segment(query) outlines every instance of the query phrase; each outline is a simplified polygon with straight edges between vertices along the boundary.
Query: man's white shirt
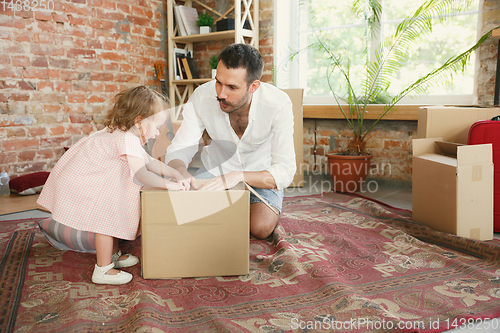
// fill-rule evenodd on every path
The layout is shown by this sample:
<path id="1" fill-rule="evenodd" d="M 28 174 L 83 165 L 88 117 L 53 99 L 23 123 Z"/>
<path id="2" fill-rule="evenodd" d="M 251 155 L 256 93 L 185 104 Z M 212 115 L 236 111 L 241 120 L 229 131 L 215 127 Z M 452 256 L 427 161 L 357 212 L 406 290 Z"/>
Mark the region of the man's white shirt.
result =
<path id="1" fill-rule="evenodd" d="M 293 117 L 292 104 L 287 94 L 279 89 L 269 84 L 262 83 L 253 95 L 249 113 L 248 126 L 240 140 L 231 126 L 228 114 L 222 111 L 216 98 L 215 79 L 200 86 L 194 91 L 187 104 L 183 106 L 182 117 L 182 123 L 174 138 L 172 143 L 167 149 L 165 160 L 166 164 L 175 159 L 182 160 L 187 167 L 198 150 L 200 139 L 205 129 L 213 142 L 208 146 L 204 147 L 201 156 L 202 161 L 206 169 L 214 175 L 223 174 L 234 171 L 257 171 L 268 170 L 274 178 L 278 190 L 285 189 L 292 181 L 297 168 L 296 164 L 293 137 Z"/>

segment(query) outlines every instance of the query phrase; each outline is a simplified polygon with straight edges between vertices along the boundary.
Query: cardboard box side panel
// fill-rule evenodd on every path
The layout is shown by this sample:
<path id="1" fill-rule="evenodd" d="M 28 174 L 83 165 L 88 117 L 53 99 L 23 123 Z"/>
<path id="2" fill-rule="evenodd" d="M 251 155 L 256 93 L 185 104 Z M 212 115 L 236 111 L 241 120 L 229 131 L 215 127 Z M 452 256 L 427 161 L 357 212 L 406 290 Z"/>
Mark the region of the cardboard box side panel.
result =
<path id="1" fill-rule="evenodd" d="M 456 167 L 446 165 L 416 157 L 413 157 L 413 167 L 412 204 L 413 220 L 426 225 L 433 229 L 444 232 L 456 234 L 456 221 L 457 213 L 456 198 L 457 194 L 456 181 Z"/>
<path id="2" fill-rule="evenodd" d="M 303 158 L 303 89 L 283 89 L 284 92 L 287 93 L 291 100 L 293 105 L 294 125 L 294 146 L 296 157 L 297 170 L 293 180 L 289 187 L 304 187 L 304 177 L 302 165 L 304 161 Z"/>
<path id="3" fill-rule="evenodd" d="M 486 163 L 491 164 L 493 160 L 492 157 L 492 144 L 482 144 L 478 145 L 467 145 L 458 147 L 457 154 L 458 166 L 466 165 L 470 165 L 481 164 Z"/>
<path id="4" fill-rule="evenodd" d="M 423 108 L 420 108 L 418 112 L 417 129 L 417 138 L 426 138 L 430 137 L 427 133 L 427 129 L 428 119 L 427 121 L 428 110 Z"/>
<path id="5" fill-rule="evenodd" d="M 142 278 L 149 278 L 150 274 L 150 266 L 154 270 L 154 266 L 158 266 L 160 264 L 153 261 L 158 257 L 157 242 L 164 243 L 164 235 L 157 233 L 157 228 L 154 223 L 150 223 L 150 221 L 158 220 L 165 221 L 165 225 L 169 222 L 172 223 L 171 219 L 165 218 L 160 218 L 160 216 L 167 217 L 169 212 L 173 212 L 170 200 L 168 200 L 168 191 L 147 190 L 149 191 L 141 191 L 141 258 Z"/>
<path id="6" fill-rule="evenodd" d="M 457 235 L 459 236 L 481 240 L 489 240 L 493 239 L 493 164 L 484 164 L 480 165 L 469 165 L 458 167 L 457 200 Z"/>
<path id="7" fill-rule="evenodd" d="M 467 144 L 468 133 L 471 125 L 478 120 L 490 119 L 498 114 L 499 108 L 449 107 L 424 107 L 419 110 L 417 133 L 418 138 L 442 137 L 444 141 Z"/>
<path id="8" fill-rule="evenodd" d="M 154 244 L 146 241 L 146 236 L 150 234 L 154 233 L 153 227 L 149 223 L 145 223 L 153 216 L 155 211 L 155 207 L 160 206 L 167 205 L 170 203 L 162 201 L 162 197 L 153 195 L 153 191 L 149 192 L 145 192 L 141 191 L 140 198 L 141 196 L 141 267 L 142 275 L 143 277 L 150 263 L 144 261 L 143 259 L 147 253 L 154 251 Z"/>
<path id="9" fill-rule="evenodd" d="M 143 224 L 145 217 L 144 212 L 145 214 L 144 205 L 146 204 L 145 202 L 143 193 L 141 191 L 140 195 L 141 205 L 141 221 L 140 225 L 141 231 L 141 260 L 140 265 L 141 263 L 141 276 L 144 276 L 144 262 L 142 262 L 142 258 L 144 258 L 145 252 L 145 248 L 142 240 L 142 236 L 147 229 L 147 225 L 146 228 Z"/>
<path id="10" fill-rule="evenodd" d="M 142 241 L 144 250 L 143 263 L 143 278 L 171 278 L 213 276 L 240 275 L 248 274 L 249 264 L 249 191 L 242 191 L 243 195 L 229 206 L 193 222 L 180 225 L 176 223 L 156 223 L 163 217 L 174 217 L 174 208 L 169 197 L 169 192 L 155 193 L 154 198 L 161 197 L 160 201 L 168 203 L 159 205 L 143 205 L 143 214 L 150 219 L 144 223 L 148 233 L 143 235 Z M 184 209 L 195 209 L 192 202 L 186 200 Z M 153 218 L 155 223 L 148 224 Z M 154 209 L 153 213 L 147 210 Z M 178 192 L 173 195 L 182 194 Z"/>

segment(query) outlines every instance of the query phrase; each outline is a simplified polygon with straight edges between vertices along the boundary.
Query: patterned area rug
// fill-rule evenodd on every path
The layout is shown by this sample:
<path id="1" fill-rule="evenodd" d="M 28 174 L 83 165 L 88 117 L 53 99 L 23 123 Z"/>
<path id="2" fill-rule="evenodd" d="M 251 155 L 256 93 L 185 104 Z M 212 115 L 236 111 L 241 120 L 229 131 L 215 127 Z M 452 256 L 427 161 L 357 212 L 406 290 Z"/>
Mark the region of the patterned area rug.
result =
<path id="1" fill-rule="evenodd" d="M 250 274 L 246 276 L 157 280 L 145 280 L 140 277 L 140 265 L 126 269 L 134 275 L 134 280 L 126 286 L 104 286 L 91 283 L 95 255 L 59 251 L 48 244 L 36 227 L 36 219 L 0 223 L 0 331 L 5 332 L 332 332 L 439 332 L 456 326 L 467 327 L 473 319 L 500 318 L 500 241 L 480 242 L 439 233 L 411 221 L 411 212 L 392 208 L 361 197 L 332 193 L 303 197 L 285 198 L 282 222 L 272 241 L 250 240 Z M 139 239 L 124 244 L 123 250 L 139 256 L 141 243 Z M 500 326 L 496 319 L 486 324 Z"/>

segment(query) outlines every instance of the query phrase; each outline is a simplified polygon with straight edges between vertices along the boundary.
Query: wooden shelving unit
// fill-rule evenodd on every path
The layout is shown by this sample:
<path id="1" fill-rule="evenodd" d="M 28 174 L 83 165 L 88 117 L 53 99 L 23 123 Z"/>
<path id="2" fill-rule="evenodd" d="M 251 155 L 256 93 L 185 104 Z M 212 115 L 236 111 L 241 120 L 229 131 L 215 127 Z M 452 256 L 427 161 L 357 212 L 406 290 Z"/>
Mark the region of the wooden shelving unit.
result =
<path id="1" fill-rule="evenodd" d="M 193 54 L 193 58 L 197 58 L 193 51 L 193 43 L 197 43 L 220 40 L 232 40 L 236 43 L 249 43 L 258 49 L 259 37 L 259 0 L 234 0 L 228 10 L 224 13 L 220 13 L 197 0 L 168 0 L 167 4 L 168 40 L 168 84 L 170 101 L 173 106 L 180 106 L 188 101 L 196 86 L 210 81 L 213 78 L 205 78 L 186 80 L 176 80 L 174 72 L 174 49 L 179 48 L 183 49 Z M 174 9 L 174 5 L 183 5 L 191 8 L 195 3 L 212 12 L 216 22 L 222 19 L 229 18 L 230 14 L 234 14 L 235 29 L 226 31 L 214 32 L 206 34 L 201 34 L 182 36 L 175 20 Z M 177 107 L 174 120 L 178 120 L 181 111 L 181 107 Z M 246 20 L 249 22 L 249 29 L 243 29 Z"/>
<path id="2" fill-rule="evenodd" d="M 181 85 L 188 84 L 202 84 L 207 82 L 211 80 L 211 78 L 201 78 L 197 79 L 191 79 L 177 80 L 173 80 L 172 83 L 175 84 Z"/>
<path id="3" fill-rule="evenodd" d="M 172 38 L 173 41 L 178 43 L 195 42 L 204 42 L 210 40 L 236 39 L 236 30 L 227 30 L 229 31 L 214 32 L 207 34 L 200 34 L 185 36 L 177 36 Z M 246 29 L 242 29 L 241 33 L 243 37 L 253 37 L 253 31 Z M 209 36 L 209 38 L 206 37 Z"/>

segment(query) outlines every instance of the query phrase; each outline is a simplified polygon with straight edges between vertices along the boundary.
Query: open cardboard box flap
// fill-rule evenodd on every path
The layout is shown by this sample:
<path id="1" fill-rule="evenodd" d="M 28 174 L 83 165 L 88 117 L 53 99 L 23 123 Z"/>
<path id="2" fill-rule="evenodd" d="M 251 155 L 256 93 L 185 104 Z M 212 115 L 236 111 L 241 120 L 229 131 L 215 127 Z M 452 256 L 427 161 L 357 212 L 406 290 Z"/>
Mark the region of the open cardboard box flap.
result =
<path id="1" fill-rule="evenodd" d="M 435 159 L 436 161 L 443 162 L 448 159 L 445 157 L 456 159 L 456 165 L 458 166 L 484 164 L 492 163 L 492 144 L 472 145 L 466 145 L 458 143 L 448 142 L 442 141 L 442 138 L 413 139 L 413 156 L 429 159 Z"/>
<path id="2" fill-rule="evenodd" d="M 199 188 L 209 181 L 211 179 L 196 179 L 196 183 L 198 188 Z M 232 190 L 245 190 L 245 184 L 243 183 L 239 183 L 234 187 L 230 189 Z M 157 188 L 153 187 L 145 186 L 142 189 L 143 191 L 148 190 L 148 191 L 153 190 L 164 191 L 164 189 Z M 191 188 L 190 191 L 198 191 L 193 188 Z"/>
<path id="3" fill-rule="evenodd" d="M 230 189 L 231 190 L 248 190 L 258 198 L 270 209 L 277 215 L 281 214 L 280 213 L 276 208 L 271 205 L 261 196 L 258 193 L 253 187 L 249 185 L 245 182 L 241 182 L 237 184 L 237 185 Z M 197 187 L 200 188 L 201 186 L 209 181 L 209 179 L 196 179 Z M 163 191 L 163 189 L 159 189 L 150 187 L 143 187 L 142 191 L 149 191 L 154 190 Z M 190 191 L 198 191 L 192 188 L 191 187 Z"/>
<path id="4" fill-rule="evenodd" d="M 435 145 L 436 145 L 439 152 L 444 155 L 452 157 L 457 157 L 458 149 L 459 146 L 463 146 L 463 144 L 449 142 L 439 141 L 435 141 Z"/>

